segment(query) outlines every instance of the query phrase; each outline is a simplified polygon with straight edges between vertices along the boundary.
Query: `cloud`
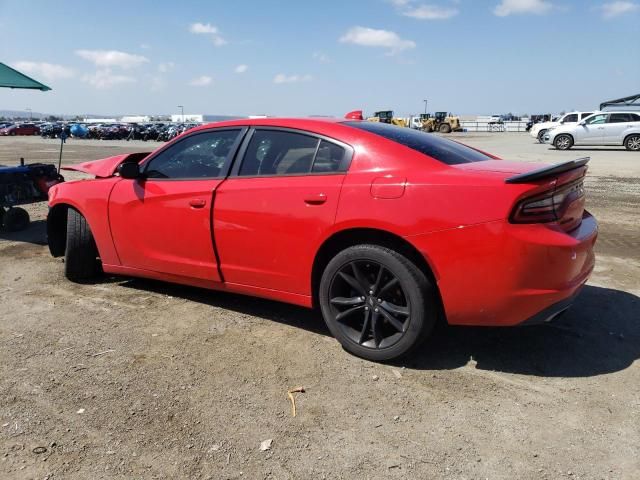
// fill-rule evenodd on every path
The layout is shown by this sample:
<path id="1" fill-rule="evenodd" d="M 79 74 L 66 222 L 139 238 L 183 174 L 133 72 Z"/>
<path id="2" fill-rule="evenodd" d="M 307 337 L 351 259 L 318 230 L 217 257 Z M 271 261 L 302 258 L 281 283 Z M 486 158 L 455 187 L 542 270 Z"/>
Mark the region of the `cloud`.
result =
<path id="1" fill-rule="evenodd" d="M 158 64 L 158 71 L 162 73 L 167 73 L 171 71 L 175 68 L 175 63 L 173 62 L 166 62 Z"/>
<path id="2" fill-rule="evenodd" d="M 151 49 L 151 46 L 149 44 L 143 43 L 141 44 L 140 44 L 139 48 L 142 49 L 146 50 Z"/>
<path id="3" fill-rule="evenodd" d="M 93 74 L 86 74 L 80 79 L 98 89 L 107 89 L 117 85 L 131 83 L 135 83 L 136 79 L 132 77 L 123 75 L 114 75 L 109 68 L 98 70 Z"/>
<path id="4" fill-rule="evenodd" d="M 331 63 L 331 58 L 327 55 L 325 53 L 319 52 L 314 52 L 312 56 L 314 59 L 321 63 Z"/>
<path id="5" fill-rule="evenodd" d="M 640 10 L 640 4 L 630 1 L 612 1 L 614 2 L 604 3 L 600 8 L 603 18 L 608 19 L 614 18 L 621 15 L 634 12 Z"/>
<path id="6" fill-rule="evenodd" d="M 399 35 L 394 32 L 385 30 L 381 30 L 358 26 L 354 26 L 347 31 L 339 40 L 343 43 L 348 43 L 362 46 L 371 47 L 386 48 L 390 50 L 390 55 L 406 49 L 415 48 L 416 44 L 410 40 L 402 39 Z"/>
<path id="7" fill-rule="evenodd" d="M 43 62 L 21 61 L 17 61 L 11 65 L 16 69 L 31 75 L 38 76 L 50 81 L 60 79 L 73 77 L 74 73 L 72 69 L 60 65 Z"/>
<path id="8" fill-rule="evenodd" d="M 222 37 L 218 28 L 208 23 L 205 24 L 198 22 L 189 25 L 189 31 L 194 34 L 201 34 L 205 35 L 210 36 L 212 41 L 215 46 L 219 47 L 227 44 L 228 42 Z"/>
<path id="9" fill-rule="evenodd" d="M 455 16 L 459 13 L 459 10 L 455 8 L 442 7 L 434 5 L 425 4 L 406 8 L 401 11 L 402 15 L 422 20 L 443 20 L 451 18 Z"/>
<path id="10" fill-rule="evenodd" d="M 249 69 L 248 65 L 242 64 L 239 65 L 234 68 L 235 73 L 241 74 L 244 73 Z"/>
<path id="11" fill-rule="evenodd" d="M 496 6 L 493 11 L 496 16 L 504 17 L 516 14 L 535 14 L 539 15 L 547 13 L 553 8 L 553 4 L 551 2 L 544 0 L 502 0 L 501 3 Z"/>
<path id="12" fill-rule="evenodd" d="M 295 74 L 291 75 L 287 75 L 282 73 L 279 73 L 274 77 L 273 82 L 277 84 L 292 83 L 312 81 L 312 76 L 308 74 L 302 75 Z"/>
<path id="13" fill-rule="evenodd" d="M 213 26 L 209 23 L 205 24 L 197 22 L 190 25 L 189 30 L 191 33 L 198 34 L 214 34 L 218 33 L 218 27 Z"/>
<path id="14" fill-rule="evenodd" d="M 212 84 L 213 78 L 209 76 L 205 75 L 202 75 L 191 80 L 189 83 L 190 86 L 203 87 L 208 86 Z"/>
<path id="15" fill-rule="evenodd" d="M 149 59 L 143 56 L 114 50 L 83 50 L 75 50 L 76 55 L 95 64 L 97 67 L 106 68 L 117 67 L 125 69 L 136 67 L 149 62 Z"/>

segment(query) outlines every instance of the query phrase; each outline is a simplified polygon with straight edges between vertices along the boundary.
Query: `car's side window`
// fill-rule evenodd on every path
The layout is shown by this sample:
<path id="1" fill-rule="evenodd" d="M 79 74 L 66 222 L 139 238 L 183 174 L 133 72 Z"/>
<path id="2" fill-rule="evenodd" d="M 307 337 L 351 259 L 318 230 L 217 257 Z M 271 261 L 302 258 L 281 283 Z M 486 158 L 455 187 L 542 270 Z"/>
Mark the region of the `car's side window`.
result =
<path id="1" fill-rule="evenodd" d="M 223 175 L 230 161 L 231 150 L 240 133 L 240 128 L 231 130 L 209 131 L 189 136 L 169 147 L 151 159 L 145 168 L 145 177 L 150 178 L 174 179 L 201 178 L 215 178 Z"/>
<path id="2" fill-rule="evenodd" d="M 345 148 L 330 142 L 323 140 L 321 140 L 313 163 L 312 172 L 316 173 L 325 172 L 339 172 L 344 164 L 344 159 L 347 152 Z"/>
<path id="3" fill-rule="evenodd" d="M 608 123 L 621 123 L 630 122 L 631 120 L 630 115 L 625 113 L 614 113 L 609 115 Z"/>
<path id="4" fill-rule="evenodd" d="M 581 119 L 585 119 L 591 115 L 592 115 L 593 112 L 585 112 L 581 114 Z"/>
<path id="5" fill-rule="evenodd" d="M 629 121 L 636 122 L 640 121 L 640 114 L 630 113 L 631 120 Z"/>
<path id="6" fill-rule="evenodd" d="M 578 121 L 578 115 L 576 114 L 568 114 L 570 115 L 566 115 L 563 120 L 563 123 L 567 123 L 576 122 Z"/>
<path id="7" fill-rule="evenodd" d="M 239 172 L 239 176 L 280 175 L 288 175 L 310 173 L 318 145 L 319 139 L 308 135 L 291 132 L 272 130 L 256 130 L 253 135 L 246 150 Z"/>
<path id="8" fill-rule="evenodd" d="M 604 124 L 606 122 L 608 114 L 601 114 L 599 115 L 595 115 L 586 120 L 585 123 L 588 125 L 600 124 Z"/>

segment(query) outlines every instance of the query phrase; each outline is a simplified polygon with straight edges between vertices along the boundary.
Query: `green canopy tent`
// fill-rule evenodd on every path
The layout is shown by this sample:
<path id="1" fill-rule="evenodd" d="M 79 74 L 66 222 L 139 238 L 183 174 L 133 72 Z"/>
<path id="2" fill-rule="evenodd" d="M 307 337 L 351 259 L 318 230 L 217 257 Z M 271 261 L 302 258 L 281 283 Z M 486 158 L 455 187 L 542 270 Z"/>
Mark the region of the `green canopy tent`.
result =
<path id="1" fill-rule="evenodd" d="M 44 91 L 52 90 L 51 88 L 43 84 L 0 62 L 0 87 L 24 89 L 34 89 Z"/>
<path id="2" fill-rule="evenodd" d="M 25 181 L 21 175 L 15 175 L 16 167 L 7 167 L 3 169 L 7 175 L 0 174 L 0 195 L 0 209 L 0 226 L 10 231 L 22 230 L 28 226 L 30 222 L 28 211 L 15 205 L 46 200 L 46 194 L 34 196 L 33 192 L 38 192 L 32 179 Z M 51 88 L 0 62 L 0 87 L 16 89 L 27 89 L 49 91 Z M 18 201 L 13 195 L 6 195 L 7 186 L 10 192 L 20 192 Z M 21 158 L 21 167 L 17 167 L 24 176 L 22 169 L 28 169 Z M 58 171 L 52 164 L 55 174 L 55 179 L 59 180 Z M 25 191 L 29 193 L 22 196 Z"/>

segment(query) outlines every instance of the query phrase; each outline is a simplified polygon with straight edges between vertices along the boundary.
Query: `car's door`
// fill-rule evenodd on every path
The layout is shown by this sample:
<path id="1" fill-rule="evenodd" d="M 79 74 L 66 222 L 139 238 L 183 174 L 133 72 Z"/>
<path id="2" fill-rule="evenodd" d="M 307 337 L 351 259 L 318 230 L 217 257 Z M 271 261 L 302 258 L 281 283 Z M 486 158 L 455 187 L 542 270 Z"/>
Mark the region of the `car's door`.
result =
<path id="1" fill-rule="evenodd" d="M 622 145 L 625 135 L 625 131 L 631 126 L 632 118 L 630 113 L 610 113 L 607 121 L 604 125 L 604 134 L 603 143 L 609 145 Z"/>
<path id="2" fill-rule="evenodd" d="M 115 185 L 109 200 L 109 219 L 115 247 L 122 266 L 214 281 L 220 280 L 211 227 L 212 206 L 216 189 L 228 173 L 232 158 L 246 129 L 232 128 L 196 132 L 178 140 L 148 159 L 142 166 L 142 178 L 133 180 L 123 179 Z"/>
<path id="3" fill-rule="evenodd" d="M 242 161 L 235 164 L 231 175 L 217 191 L 213 217 L 214 229 L 224 282 L 303 295 L 310 294 L 310 271 L 313 259 L 325 233 L 334 223 L 342 183 L 353 152 L 352 148 L 339 142 L 309 133 L 284 129 L 257 128 L 249 133 L 239 155 Z"/>
<path id="4" fill-rule="evenodd" d="M 596 114 L 589 117 L 575 127 L 574 134 L 574 145 L 596 145 L 602 143 L 604 136 L 604 125 L 607 120 L 608 114 Z"/>

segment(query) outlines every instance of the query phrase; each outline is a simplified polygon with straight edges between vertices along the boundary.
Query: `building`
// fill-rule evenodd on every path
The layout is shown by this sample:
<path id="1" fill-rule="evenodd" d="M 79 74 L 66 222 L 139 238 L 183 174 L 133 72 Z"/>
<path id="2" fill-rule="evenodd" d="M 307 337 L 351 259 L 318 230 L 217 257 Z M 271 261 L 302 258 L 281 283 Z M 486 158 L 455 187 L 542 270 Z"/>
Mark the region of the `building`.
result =
<path id="1" fill-rule="evenodd" d="M 171 114 L 171 122 L 179 123 L 180 122 L 191 122 L 202 123 L 204 120 L 204 115 L 200 114 Z"/>
<path id="2" fill-rule="evenodd" d="M 150 122 L 150 116 L 142 115 L 131 115 L 129 116 L 124 116 L 121 118 L 121 122 L 128 123 L 146 123 Z"/>

